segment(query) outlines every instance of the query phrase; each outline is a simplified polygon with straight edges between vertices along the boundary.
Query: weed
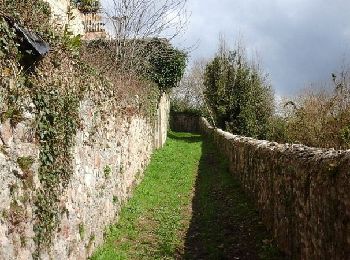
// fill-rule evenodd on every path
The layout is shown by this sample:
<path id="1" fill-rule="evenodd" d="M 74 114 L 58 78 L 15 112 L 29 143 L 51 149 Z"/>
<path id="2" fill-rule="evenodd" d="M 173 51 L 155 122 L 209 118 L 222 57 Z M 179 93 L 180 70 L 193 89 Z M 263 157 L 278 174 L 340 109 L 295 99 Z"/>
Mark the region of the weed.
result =
<path id="1" fill-rule="evenodd" d="M 83 223 L 80 223 L 78 228 L 79 230 L 79 234 L 81 239 L 84 239 L 85 231 L 85 227 Z"/>
<path id="2" fill-rule="evenodd" d="M 119 201 L 118 196 L 114 195 L 113 198 L 113 204 L 117 204 Z"/>
<path id="3" fill-rule="evenodd" d="M 108 165 L 107 164 L 104 168 L 104 170 L 103 170 L 105 178 L 106 178 L 110 177 L 112 170 L 110 166 Z"/>

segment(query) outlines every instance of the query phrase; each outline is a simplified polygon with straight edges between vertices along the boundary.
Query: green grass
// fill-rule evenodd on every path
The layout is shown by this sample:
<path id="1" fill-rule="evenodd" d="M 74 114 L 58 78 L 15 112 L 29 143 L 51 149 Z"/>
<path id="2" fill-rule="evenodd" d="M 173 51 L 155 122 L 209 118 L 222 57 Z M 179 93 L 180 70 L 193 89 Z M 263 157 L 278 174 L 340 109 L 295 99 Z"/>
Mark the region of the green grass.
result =
<path id="1" fill-rule="evenodd" d="M 183 238 L 191 216 L 185 214 L 191 202 L 192 188 L 194 184 L 200 158 L 202 142 L 200 137 L 194 135 L 182 133 L 178 133 L 169 139 L 164 148 L 158 151 L 153 155 L 151 163 L 145 173 L 145 176 L 141 184 L 135 189 L 133 197 L 121 211 L 119 222 L 109 229 L 105 244 L 95 253 L 92 259 L 164 259 L 172 259 L 177 250 L 184 244 Z M 190 142 L 186 141 L 186 137 L 190 139 Z"/>
<path id="2" fill-rule="evenodd" d="M 211 143 L 203 140 L 199 135 L 180 133 L 169 133 L 169 138 L 164 148 L 155 153 L 142 182 L 135 190 L 132 198 L 122 209 L 118 223 L 110 227 L 107 233 L 105 244 L 96 251 L 92 259 L 112 260 L 125 259 L 236 259 L 278 259 L 282 258 L 265 228 L 261 223 L 257 212 L 250 201 L 244 194 L 239 184 L 229 172 L 227 163 L 215 150 Z"/>

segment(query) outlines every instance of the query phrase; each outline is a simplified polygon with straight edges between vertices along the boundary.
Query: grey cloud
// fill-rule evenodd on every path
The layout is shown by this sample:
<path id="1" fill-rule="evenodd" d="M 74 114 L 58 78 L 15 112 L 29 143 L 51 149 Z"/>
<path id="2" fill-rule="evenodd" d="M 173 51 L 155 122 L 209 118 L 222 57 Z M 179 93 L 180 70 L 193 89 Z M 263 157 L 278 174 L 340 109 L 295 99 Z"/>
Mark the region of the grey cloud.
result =
<path id="1" fill-rule="evenodd" d="M 216 51 L 219 33 L 224 33 L 231 42 L 242 32 L 247 50 L 257 50 L 262 58 L 264 67 L 269 74 L 273 85 L 279 95 L 287 95 L 294 94 L 308 83 L 321 80 L 328 79 L 331 72 L 335 71 L 340 65 L 343 55 L 347 52 L 350 39 L 350 19 L 348 19 L 348 13 L 350 9 L 350 2 L 343 0 L 328 1 L 324 0 L 237 0 L 233 1 L 225 0 L 221 1 L 209 0 L 189 0 L 189 9 L 192 13 L 191 21 L 185 37 L 187 46 L 199 40 L 201 45 L 191 53 L 192 59 L 204 57 L 211 57 Z"/>

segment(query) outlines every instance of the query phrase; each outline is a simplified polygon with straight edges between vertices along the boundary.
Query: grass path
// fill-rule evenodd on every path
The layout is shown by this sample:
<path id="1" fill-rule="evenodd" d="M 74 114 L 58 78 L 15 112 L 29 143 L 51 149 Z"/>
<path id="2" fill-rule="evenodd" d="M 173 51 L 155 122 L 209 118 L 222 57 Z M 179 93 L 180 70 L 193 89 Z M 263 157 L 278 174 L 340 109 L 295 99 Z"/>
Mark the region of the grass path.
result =
<path id="1" fill-rule="evenodd" d="M 210 143 L 204 142 L 200 136 L 186 133 L 170 133 L 166 146 L 155 153 L 147 170 L 143 182 L 135 189 L 133 197 L 122 210 L 119 222 L 111 227 L 108 233 L 105 244 L 96 251 L 92 259 L 112 260 L 123 259 L 282 259 L 273 245 L 268 234 L 260 222 L 257 213 L 242 192 L 238 184 L 228 172 L 226 163 L 215 151 Z"/>

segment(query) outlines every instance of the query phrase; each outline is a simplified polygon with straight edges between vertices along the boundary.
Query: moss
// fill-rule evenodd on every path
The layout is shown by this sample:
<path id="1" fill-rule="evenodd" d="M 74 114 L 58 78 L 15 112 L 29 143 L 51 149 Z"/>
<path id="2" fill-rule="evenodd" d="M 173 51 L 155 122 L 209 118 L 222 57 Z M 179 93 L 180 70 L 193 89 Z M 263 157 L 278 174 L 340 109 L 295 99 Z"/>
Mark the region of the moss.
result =
<path id="1" fill-rule="evenodd" d="M 80 223 L 78 228 L 79 230 L 79 234 L 81 239 L 84 239 L 85 233 L 85 228 L 83 223 Z"/>
<path id="2" fill-rule="evenodd" d="M 113 204 L 117 204 L 119 201 L 119 200 L 118 196 L 114 195 L 112 200 L 113 202 Z"/>
<path id="3" fill-rule="evenodd" d="M 110 177 L 112 170 L 110 166 L 108 165 L 107 164 L 104 168 L 104 170 L 103 170 L 105 178 L 106 178 Z"/>
<path id="4" fill-rule="evenodd" d="M 26 157 L 21 157 L 17 158 L 17 162 L 19 166 L 24 173 L 28 173 L 30 170 L 30 169 L 34 162 L 34 159 L 30 156 Z"/>
<path id="5" fill-rule="evenodd" d="M 22 111 L 19 107 L 13 106 L 14 107 L 10 107 L 6 112 L 2 113 L 0 119 L 1 119 L 1 123 L 3 123 L 8 120 L 10 120 L 10 123 L 12 127 L 16 127 L 16 125 L 20 122 L 24 120 L 23 112 Z"/>

